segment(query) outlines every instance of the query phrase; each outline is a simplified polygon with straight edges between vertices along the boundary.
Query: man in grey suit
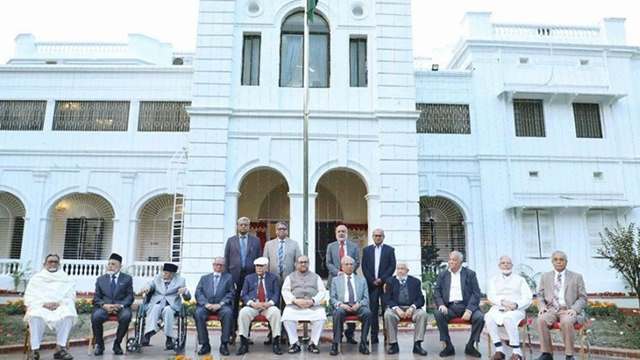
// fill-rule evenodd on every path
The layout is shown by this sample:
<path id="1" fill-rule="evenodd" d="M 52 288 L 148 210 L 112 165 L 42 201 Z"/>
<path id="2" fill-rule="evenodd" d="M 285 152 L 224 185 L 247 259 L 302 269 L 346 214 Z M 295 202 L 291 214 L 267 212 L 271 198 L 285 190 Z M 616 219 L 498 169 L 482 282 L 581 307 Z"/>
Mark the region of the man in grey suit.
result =
<path id="1" fill-rule="evenodd" d="M 566 360 L 574 359 L 574 323 L 584 321 L 583 311 L 587 303 L 587 296 L 582 275 L 566 269 L 567 261 L 567 255 L 561 251 L 555 251 L 552 255 L 552 262 L 554 270 L 543 274 L 540 280 L 538 288 L 539 310 L 539 314 L 536 323 L 541 339 L 541 348 L 542 354 L 537 360 L 552 360 L 552 346 L 549 329 L 555 322 L 559 321 L 565 349 Z"/>
<path id="2" fill-rule="evenodd" d="M 349 256 L 344 256 L 341 261 L 343 273 L 332 279 L 330 294 L 330 303 L 333 308 L 333 341 L 330 354 L 334 356 L 339 354 L 339 344 L 341 341 L 343 325 L 347 315 L 357 315 L 362 323 L 362 330 L 359 348 L 359 352 L 363 354 L 369 354 L 368 343 L 368 337 L 370 326 L 370 322 L 372 314 L 369 308 L 369 300 L 368 289 L 366 281 L 362 276 L 353 273 L 355 260 Z"/>
<path id="3" fill-rule="evenodd" d="M 174 350 L 177 336 L 174 329 L 175 321 L 175 313 L 181 311 L 182 307 L 182 298 L 188 301 L 191 297 L 186 286 L 185 279 L 176 274 L 179 266 L 167 262 L 163 266 L 162 273 L 158 274 L 141 292 L 150 297 L 146 313 L 144 336 L 141 342 L 143 346 L 148 346 L 153 335 L 159 331 L 159 327 L 158 322 L 162 319 L 166 339 L 165 346 L 165 350 Z"/>
<path id="4" fill-rule="evenodd" d="M 329 244 L 328 243 L 326 255 L 326 266 L 329 271 L 328 283 L 330 287 L 332 283 L 332 278 L 337 276 L 342 273 L 341 268 L 341 259 L 345 256 L 349 256 L 354 259 L 354 265 L 353 272 L 357 272 L 360 264 L 360 246 L 354 242 L 348 240 L 348 228 L 344 225 L 338 225 L 335 230 L 336 241 Z M 345 332 L 346 339 L 347 343 L 353 344 L 357 344 L 354 338 L 355 324 L 349 323 Z"/>
<path id="5" fill-rule="evenodd" d="M 269 272 L 278 276 L 281 283 L 291 272 L 295 271 L 295 263 L 297 258 L 302 254 L 298 243 L 288 237 L 288 225 L 284 222 L 278 222 L 276 225 L 276 231 L 277 237 L 266 242 L 264 249 L 264 255 L 269 261 Z"/>
<path id="6" fill-rule="evenodd" d="M 213 268 L 213 273 L 202 276 L 196 288 L 196 295 L 197 307 L 194 315 L 198 338 L 198 342 L 202 345 L 197 355 L 204 355 L 209 354 L 211 350 L 207 327 L 207 319 L 210 314 L 217 314 L 221 322 L 222 330 L 221 343 L 219 351 L 221 355 L 225 356 L 229 355 L 228 345 L 231 334 L 234 321 L 233 312 L 233 301 L 235 294 L 234 284 L 231 274 L 224 272 L 224 258 L 218 257 L 214 259 Z"/>
<path id="7" fill-rule="evenodd" d="M 224 254 L 226 272 L 227 270 L 232 276 L 236 291 L 233 303 L 234 318 L 238 319 L 240 296 L 240 290 L 242 289 L 245 276 L 255 272 L 254 263 L 255 259 L 262 256 L 262 249 L 260 240 L 249 233 L 250 227 L 250 219 L 246 217 L 240 217 L 237 221 L 237 234 L 227 239 Z M 233 343 L 235 339 L 235 331 L 236 325 L 234 321 L 233 328 L 233 333 L 230 342 Z"/>

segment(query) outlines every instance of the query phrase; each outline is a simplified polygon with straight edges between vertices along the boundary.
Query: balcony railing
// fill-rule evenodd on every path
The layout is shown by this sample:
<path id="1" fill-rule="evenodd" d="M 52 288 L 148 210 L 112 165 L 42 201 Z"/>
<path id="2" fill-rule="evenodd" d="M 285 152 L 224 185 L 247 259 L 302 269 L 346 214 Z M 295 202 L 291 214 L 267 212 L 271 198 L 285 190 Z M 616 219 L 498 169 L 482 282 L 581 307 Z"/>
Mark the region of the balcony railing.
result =
<path id="1" fill-rule="evenodd" d="M 599 28 L 590 26 L 570 26 L 548 25 L 507 24 L 493 24 L 493 35 L 495 40 L 518 41 L 562 42 L 587 44 L 602 43 L 602 36 Z"/>
<path id="2" fill-rule="evenodd" d="M 20 264 L 20 260 L 16 259 L 0 259 L 0 275 L 10 275 L 14 273 L 15 271 L 19 269 Z"/>
<path id="3" fill-rule="evenodd" d="M 63 259 L 62 264 L 63 270 L 71 276 L 82 277 L 96 277 L 106 273 L 107 269 L 106 268 L 107 262 L 103 260 L 73 260 Z M 134 264 L 124 267 L 122 272 L 125 272 L 133 277 L 153 277 L 161 271 L 163 264 L 162 262 L 135 262 Z"/>

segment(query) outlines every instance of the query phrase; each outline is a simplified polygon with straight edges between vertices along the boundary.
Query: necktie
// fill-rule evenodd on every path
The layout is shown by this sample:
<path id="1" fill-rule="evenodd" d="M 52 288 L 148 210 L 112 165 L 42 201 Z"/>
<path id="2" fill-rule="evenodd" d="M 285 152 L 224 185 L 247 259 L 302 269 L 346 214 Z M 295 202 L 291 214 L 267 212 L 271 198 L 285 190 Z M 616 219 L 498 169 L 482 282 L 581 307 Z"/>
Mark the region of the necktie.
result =
<path id="1" fill-rule="evenodd" d="M 345 241 L 340 241 L 339 256 L 340 261 L 345 255 L 344 242 Z"/>
<path id="2" fill-rule="evenodd" d="M 216 293 L 219 281 L 219 276 L 220 275 L 216 274 L 214 276 L 213 288 L 213 292 L 215 296 L 215 292 Z"/>
<path id="3" fill-rule="evenodd" d="M 113 296 L 115 296 L 116 282 L 116 274 L 112 274 L 111 279 L 110 288 L 112 297 Z"/>
<path id="4" fill-rule="evenodd" d="M 348 298 L 349 304 L 355 304 L 355 292 L 353 288 L 351 280 L 351 275 L 347 276 L 348 292 Z"/>
<path id="5" fill-rule="evenodd" d="M 556 277 L 556 279 L 554 283 L 554 290 L 553 305 L 556 309 L 560 307 L 560 292 L 562 284 L 562 274 L 558 273 Z"/>
<path id="6" fill-rule="evenodd" d="M 264 277 L 260 277 L 259 279 L 257 296 L 259 302 L 264 303 L 266 300 L 266 295 L 264 287 L 263 278 Z"/>
<path id="7" fill-rule="evenodd" d="M 246 255 L 246 236 L 242 235 L 240 239 L 240 249 L 241 263 L 241 267 L 244 267 L 245 263 Z"/>
<path id="8" fill-rule="evenodd" d="M 280 275 L 282 275 L 284 271 L 284 240 L 280 240 L 279 242 L 278 255 L 278 268 Z"/>

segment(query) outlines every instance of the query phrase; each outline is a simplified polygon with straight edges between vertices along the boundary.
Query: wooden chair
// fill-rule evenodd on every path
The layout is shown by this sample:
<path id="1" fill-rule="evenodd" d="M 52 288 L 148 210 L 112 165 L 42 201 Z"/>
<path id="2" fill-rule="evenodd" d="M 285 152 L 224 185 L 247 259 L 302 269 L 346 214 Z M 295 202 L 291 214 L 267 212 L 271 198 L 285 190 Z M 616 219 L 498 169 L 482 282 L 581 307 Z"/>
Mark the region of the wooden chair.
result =
<path id="1" fill-rule="evenodd" d="M 90 338 L 89 337 L 88 349 L 87 354 L 91 355 L 95 349 L 95 345 L 96 341 L 95 337 L 92 332 L 92 334 Z M 113 322 L 118 323 L 119 319 L 117 314 L 109 314 L 108 319 L 104 322 Z M 129 338 L 128 330 L 125 335 L 124 344 L 125 344 L 124 348 L 124 352 L 126 355 L 127 351 L 128 353 L 126 344 L 127 345 Z"/>
<path id="2" fill-rule="evenodd" d="M 580 343 L 580 358 L 584 360 L 590 358 L 590 343 L 588 337 L 588 330 L 591 325 L 591 321 L 587 321 L 583 323 L 578 322 L 574 323 L 574 328 L 579 339 Z M 531 326 L 535 326 L 534 322 L 538 319 L 530 318 L 527 321 L 527 335 L 529 344 L 531 344 L 531 335 L 530 330 Z M 550 330 L 555 331 L 560 331 L 561 328 L 559 320 L 549 327 Z"/>
<path id="3" fill-rule="evenodd" d="M 527 333 L 528 319 L 526 318 L 521 320 L 518 324 L 518 330 L 520 334 L 521 346 L 525 343 L 525 339 L 528 339 L 528 343 L 529 351 L 530 356 L 533 356 L 532 351 L 531 340 L 530 336 L 526 337 Z M 487 336 L 487 343 L 489 351 L 489 355 L 493 354 L 493 342 L 488 333 Z M 506 338 L 507 341 L 502 343 L 508 346 L 511 346 Z M 527 358 L 525 353 L 523 350 L 523 359 L 526 360 Z M 499 325 L 499 329 L 504 329 L 504 325 Z M 501 341 L 506 339 L 501 337 Z"/>

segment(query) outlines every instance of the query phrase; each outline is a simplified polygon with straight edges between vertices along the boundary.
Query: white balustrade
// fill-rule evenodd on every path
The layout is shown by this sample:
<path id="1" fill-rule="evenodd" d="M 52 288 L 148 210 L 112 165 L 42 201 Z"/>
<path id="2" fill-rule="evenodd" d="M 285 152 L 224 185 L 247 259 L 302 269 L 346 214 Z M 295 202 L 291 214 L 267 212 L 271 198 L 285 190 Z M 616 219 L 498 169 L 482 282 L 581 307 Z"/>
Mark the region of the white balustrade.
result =
<path id="1" fill-rule="evenodd" d="M 20 264 L 20 260 L 14 259 L 0 259 L 0 275 L 10 275 L 14 273 L 15 271 L 19 269 Z"/>
<path id="2" fill-rule="evenodd" d="M 126 55 L 128 51 L 128 47 L 127 44 L 115 43 L 36 43 L 36 50 L 38 55 L 46 57 L 94 57 L 99 56 L 118 57 L 122 57 Z"/>
<path id="3" fill-rule="evenodd" d="M 570 26 L 548 25 L 507 24 L 493 24 L 493 35 L 495 40 L 518 41 L 562 42 L 590 44 L 599 43 L 603 41 L 599 28 L 590 26 Z"/>

